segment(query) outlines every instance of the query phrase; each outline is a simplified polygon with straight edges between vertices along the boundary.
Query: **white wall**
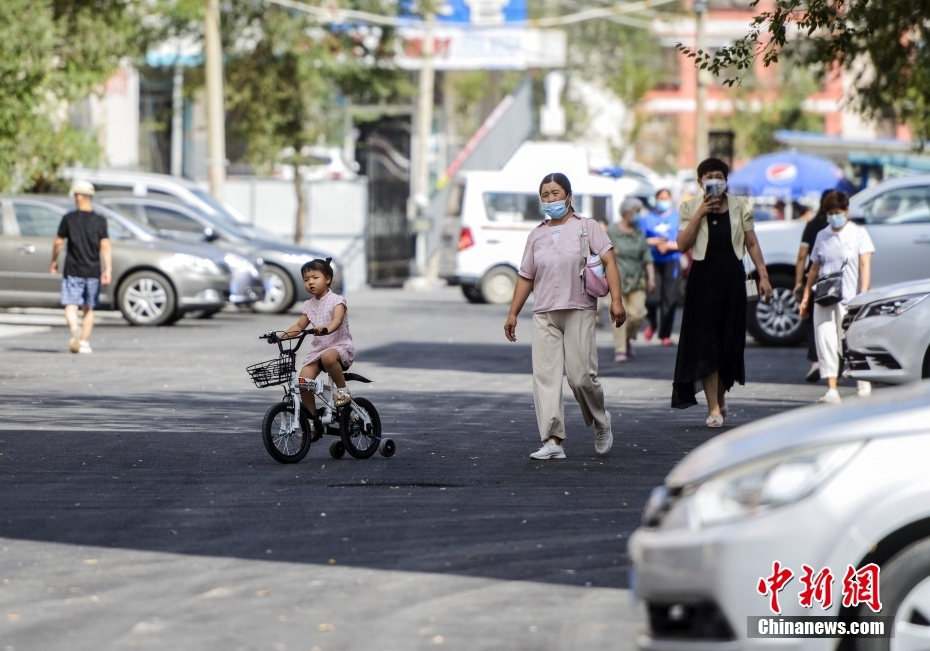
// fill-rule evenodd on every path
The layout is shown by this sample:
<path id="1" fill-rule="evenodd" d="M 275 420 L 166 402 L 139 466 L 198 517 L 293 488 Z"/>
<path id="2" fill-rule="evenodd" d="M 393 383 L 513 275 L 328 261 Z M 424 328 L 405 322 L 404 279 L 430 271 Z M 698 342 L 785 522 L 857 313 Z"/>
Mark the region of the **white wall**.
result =
<path id="1" fill-rule="evenodd" d="M 139 162 L 139 75 L 137 70 L 127 62 L 123 62 L 118 70 L 105 84 L 103 97 L 92 95 L 89 100 L 92 126 L 97 129 L 107 166 L 113 168 L 136 169 Z"/>
<path id="2" fill-rule="evenodd" d="M 324 181 L 305 184 L 308 205 L 301 245 L 328 254 L 343 267 L 346 291 L 361 289 L 367 281 L 367 262 L 365 252 L 365 238 L 367 222 L 367 183 L 365 179 L 348 181 Z M 256 227 L 272 232 L 288 242 L 292 241 L 295 228 L 297 202 L 293 182 L 276 179 L 252 179 L 228 177 L 224 187 L 224 200 Z"/>

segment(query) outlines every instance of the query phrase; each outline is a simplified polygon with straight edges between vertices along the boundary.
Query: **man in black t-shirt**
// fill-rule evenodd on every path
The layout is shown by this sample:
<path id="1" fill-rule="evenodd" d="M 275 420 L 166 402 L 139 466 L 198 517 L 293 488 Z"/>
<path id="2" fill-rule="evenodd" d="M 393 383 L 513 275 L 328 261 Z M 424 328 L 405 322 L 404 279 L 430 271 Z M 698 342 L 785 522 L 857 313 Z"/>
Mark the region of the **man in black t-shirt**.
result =
<path id="1" fill-rule="evenodd" d="M 89 340 L 94 324 L 94 309 L 98 304 L 101 284 L 108 285 L 111 279 L 112 263 L 111 247 L 105 218 L 93 212 L 92 198 L 95 192 L 92 183 L 85 181 L 76 181 L 70 190 L 78 209 L 63 216 L 54 243 L 50 271 L 53 275 L 58 273 L 58 256 L 67 242 L 67 250 L 61 289 L 61 303 L 65 309 L 65 317 L 71 334 L 70 349 L 72 353 L 92 353 Z M 83 306 L 83 324 L 78 324 L 78 306 Z M 101 273 L 101 258 L 103 262 L 103 269 Z"/>
<path id="2" fill-rule="evenodd" d="M 810 268 L 809 256 L 812 249 L 818 233 L 827 226 L 826 215 L 822 208 L 823 200 L 831 190 L 825 190 L 821 196 L 821 203 L 815 216 L 808 221 L 802 235 L 796 266 L 794 296 L 800 304 L 807 273 Z M 809 316 L 805 320 L 805 325 L 808 341 L 808 359 L 812 364 L 805 379 L 809 382 L 816 382 L 820 379 L 818 358 L 817 354 L 813 323 L 813 318 Z"/>

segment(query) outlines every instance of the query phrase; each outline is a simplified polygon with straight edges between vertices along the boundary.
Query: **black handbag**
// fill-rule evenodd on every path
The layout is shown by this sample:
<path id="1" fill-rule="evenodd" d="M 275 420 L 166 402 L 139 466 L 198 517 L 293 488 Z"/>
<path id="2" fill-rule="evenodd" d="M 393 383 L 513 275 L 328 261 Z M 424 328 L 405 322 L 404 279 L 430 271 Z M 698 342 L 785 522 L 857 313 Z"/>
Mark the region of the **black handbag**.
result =
<path id="1" fill-rule="evenodd" d="M 834 305 L 842 300 L 842 289 L 843 273 L 848 260 L 845 260 L 839 271 L 832 273 L 823 275 L 819 277 L 814 287 L 814 302 L 819 305 L 826 306 Z"/>

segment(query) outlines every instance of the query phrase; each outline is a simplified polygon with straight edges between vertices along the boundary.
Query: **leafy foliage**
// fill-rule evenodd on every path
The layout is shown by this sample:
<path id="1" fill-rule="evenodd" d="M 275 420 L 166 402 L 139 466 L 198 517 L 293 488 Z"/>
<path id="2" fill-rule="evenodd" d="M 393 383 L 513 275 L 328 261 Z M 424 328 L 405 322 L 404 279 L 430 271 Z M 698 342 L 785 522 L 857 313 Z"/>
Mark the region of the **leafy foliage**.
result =
<path id="1" fill-rule="evenodd" d="M 780 149 L 775 138 L 775 132 L 781 130 L 822 132 L 824 120 L 823 116 L 804 110 L 804 100 L 817 89 L 816 81 L 806 69 L 793 65 L 782 65 L 783 74 L 776 95 L 762 102 L 757 111 L 736 111 L 730 116 L 719 116 L 713 119 L 713 127 L 734 131 L 735 137 L 735 158 L 750 158 Z M 753 102 L 753 89 L 747 88 L 745 83 L 733 89 L 731 96 L 738 106 L 742 103 Z"/>
<path id="2" fill-rule="evenodd" d="M 0 191 L 50 189 L 59 186 L 58 169 L 77 162 L 92 163 L 99 159 L 100 151 L 93 134 L 75 129 L 70 122 L 70 111 L 74 103 L 83 100 L 100 86 L 117 68 L 122 57 L 139 52 L 146 31 L 138 26 L 139 17 L 129 3 L 118 0 L 3 0 L 0 4 L 0 121 Z"/>
<path id="3" fill-rule="evenodd" d="M 395 101 L 411 89 L 406 75 L 389 66 L 394 33 L 386 29 L 343 25 L 322 25 L 306 14 L 267 4 L 261 0 L 231 0 L 223 5 L 222 21 L 228 134 L 247 143 L 246 159 L 258 168 L 268 168 L 286 147 L 295 152 L 297 159 L 286 161 L 300 164 L 300 152 L 303 147 L 332 139 L 332 135 L 341 127 L 345 102 L 375 104 Z M 392 8 L 377 1 L 351 2 L 351 8 L 388 12 Z"/>
<path id="4" fill-rule="evenodd" d="M 909 123 L 921 141 L 930 137 L 930 26 L 925 0 L 774 0 L 774 8 L 755 17 L 748 33 L 729 46 L 710 53 L 678 45 L 680 49 L 695 60 L 697 66 L 718 75 L 727 70 L 747 71 L 759 60 L 766 66 L 776 63 L 786 47 L 793 46 L 801 62 L 812 67 L 822 78 L 840 69 L 845 70 L 853 78 L 851 104 L 865 116 L 875 119 L 891 119 Z M 723 82 L 728 85 L 741 82 L 738 76 Z"/>

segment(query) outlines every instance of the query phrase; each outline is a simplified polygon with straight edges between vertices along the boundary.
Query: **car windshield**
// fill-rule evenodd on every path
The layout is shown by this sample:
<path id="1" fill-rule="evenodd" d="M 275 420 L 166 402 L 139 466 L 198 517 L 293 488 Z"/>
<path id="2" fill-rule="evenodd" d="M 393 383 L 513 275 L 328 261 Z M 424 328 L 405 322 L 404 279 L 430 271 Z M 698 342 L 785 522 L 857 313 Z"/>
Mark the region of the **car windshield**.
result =
<path id="1" fill-rule="evenodd" d="M 200 199 L 209 205 L 217 214 L 211 216 L 219 219 L 224 223 L 236 229 L 242 223 L 232 215 L 227 208 L 217 201 L 207 192 L 198 188 L 194 188 L 190 191 Z"/>

